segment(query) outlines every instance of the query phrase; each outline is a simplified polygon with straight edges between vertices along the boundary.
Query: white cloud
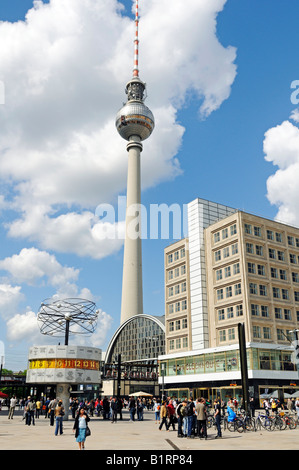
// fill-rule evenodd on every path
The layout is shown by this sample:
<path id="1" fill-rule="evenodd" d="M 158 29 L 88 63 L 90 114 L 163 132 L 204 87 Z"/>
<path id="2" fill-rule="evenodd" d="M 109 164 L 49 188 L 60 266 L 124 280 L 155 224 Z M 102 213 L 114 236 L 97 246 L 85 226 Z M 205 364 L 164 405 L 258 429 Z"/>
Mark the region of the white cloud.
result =
<path id="1" fill-rule="evenodd" d="M 37 321 L 36 314 L 30 310 L 23 314 L 17 314 L 7 321 L 7 337 L 9 341 L 18 342 L 29 338 L 33 342 L 38 339 L 40 335 L 38 326 Z"/>
<path id="2" fill-rule="evenodd" d="M 91 222 L 91 213 L 98 204 L 111 202 L 114 197 L 125 190 L 127 165 L 126 143 L 117 134 L 114 124 L 115 115 L 125 99 L 124 86 L 131 77 L 133 66 L 134 21 L 119 15 L 120 5 L 114 0 L 51 0 L 50 4 L 35 3 L 35 8 L 28 12 L 26 22 L 0 23 L 0 42 L 6 46 L 0 50 L 1 79 L 5 84 L 5 106 L 1 106 L 0 163 L 1 179 L 11 182 L 12 206 L 17 216 L 8 227 L 9 235 L 36 241 L 43 248 L 76 253 L 83 256 L 103 257 L 118 250 L 122 244 L 104 241 L 99 236 L 100 227 Z M 176 156 L 182 143 L 184 129 L 177 121 L 177 111 L 193 93 L 200 101 L 200 113 L 205 117 L 218 108 L 229 95 L 236 73 L 234 48 L 225 48 L 219 43 L 216 33 L 216 17 L 225 4 L 225 0 L 172 0 L 170 9 L 168 0 L 149 0 L 141 4 L 140 39 L 140 77 L 148 82 L 148 105 L 155 114 L 156 127 L 150 139 L 145 142 L 142 157 L 142 188 L 147 188 L 181 173 L 180 163 Z"/>
<path id="3" fill-rule="evenodd" d="M 21 291 L 21 286 L 13 286 L 10 284 L 0 284 L 0 316 L 4 319 L 9 319 L 13 315 L 14 315 L 17 310 L 19 303 L 24 299 L 24 295 Z"/>
<path id="4" fill-rule="evenodd" d="M 271 204 L 278 206 L 278 211 L 276 216 L 276 220 L 293 225 L 299 226 L 299 208 L 298 204 L 299 196 L 299 187 L 298 183 L 299 177 L 299 128 L 288 120 L 285 120 L 282 124 L 270 129 L 265 133 L 264 146 L 265 160 L 273 163 L 277 168 L 276 172 L 267 179 L 267 196 Z"/>
<path id="5" fill-rule="evenodd" d="M 80 271 L 73 268 L 64 267 L 56 260 L 55 256 L 35 248 L 24 248 L 19 253 L 0 261 L 0 269 L 8 271 L 12 277 L 13 280 L 19 283 L 26 283 L 30 285 L 43 278 L 47 277 L 50 285 L 55 286 L 63 286 L 68 282 L 77 280 L 79 272 Z"/>

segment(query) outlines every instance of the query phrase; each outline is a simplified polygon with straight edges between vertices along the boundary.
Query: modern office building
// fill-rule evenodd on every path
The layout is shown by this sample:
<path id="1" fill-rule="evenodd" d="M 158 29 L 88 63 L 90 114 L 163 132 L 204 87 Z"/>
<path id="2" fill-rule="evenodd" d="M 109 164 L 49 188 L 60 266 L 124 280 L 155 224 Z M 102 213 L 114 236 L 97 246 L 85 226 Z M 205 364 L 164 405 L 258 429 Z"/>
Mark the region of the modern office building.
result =
<path id="1" fill-rule="evenodd" d="M 299 229 L 201 199 L 197 199 L 188 205 L 188 237 L 166 248 L 165 253 L 165 278 L 166 296 L 165 301 L 166 355 L 160 357 L 160 372 L 165 370 L 162 381 L 169 394 L 181 396 L 191 394 L 195 396 L 204 395 L 211 400 L 218 394 L 224 398 L 242 395 L 239 349 L 238 324 L 242 322 L 245 326 L 249 384 L 250 393 L 257 400 L 274 393 L 281 399 L 299 392 L 299 382 L 294 357 L 294 331 L 299 327 Z M 177 277 L 181 253 L 184 253 L 185 277 Z M 185 295 L 183 299 L 182 285 Z"/>

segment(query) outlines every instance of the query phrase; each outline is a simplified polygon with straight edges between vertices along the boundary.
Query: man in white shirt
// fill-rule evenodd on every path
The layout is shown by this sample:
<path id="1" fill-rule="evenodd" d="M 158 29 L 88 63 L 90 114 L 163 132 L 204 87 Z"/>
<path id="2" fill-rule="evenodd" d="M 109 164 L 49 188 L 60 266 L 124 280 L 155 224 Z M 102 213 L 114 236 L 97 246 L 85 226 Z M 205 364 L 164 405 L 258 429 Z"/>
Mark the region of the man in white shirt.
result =
<path id="1" fill-rule="evenodd" d="M 13 419 L 13 417 L 15 409 L 17 402 L 17 400 L 15 396 L 13 396 L 10 400 L 10 406 L 9 410 L 8 419 Z"/>

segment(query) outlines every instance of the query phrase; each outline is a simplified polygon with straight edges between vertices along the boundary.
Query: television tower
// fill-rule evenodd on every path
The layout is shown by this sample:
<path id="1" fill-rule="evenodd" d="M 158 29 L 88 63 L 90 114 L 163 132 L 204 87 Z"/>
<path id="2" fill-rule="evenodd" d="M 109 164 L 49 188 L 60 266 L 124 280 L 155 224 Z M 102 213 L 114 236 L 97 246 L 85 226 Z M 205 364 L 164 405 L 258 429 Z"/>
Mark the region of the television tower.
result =
<path id="1" fill-rule="evenodd" d="M 138 0 L 136 0 L 136 5 L 135 24 L 136 28 L 134 44 L 134 63 L 133 76 L 126 86 L 127 102 L 118 112 L 116 118 L 116 127 L 121 137 L 128 141 L 127 147 L 128 155 L 127 192 L 126 219 L 126 231 L 124 247 L 123 273 L 122 292 L 121 315 L 121 323 L 138 314 L 143 314 L 142 258 L 141 235 L 141 188 L 140 165 L 140 155 L 143 149 L 142 142 L 150 136 L 154 128 L 154 116 L 148 107 L 144 104 L 146 84 L 139 79 L 139 66 L 138 62 L 139 46 L 138 28 L 139 24 Z"/>

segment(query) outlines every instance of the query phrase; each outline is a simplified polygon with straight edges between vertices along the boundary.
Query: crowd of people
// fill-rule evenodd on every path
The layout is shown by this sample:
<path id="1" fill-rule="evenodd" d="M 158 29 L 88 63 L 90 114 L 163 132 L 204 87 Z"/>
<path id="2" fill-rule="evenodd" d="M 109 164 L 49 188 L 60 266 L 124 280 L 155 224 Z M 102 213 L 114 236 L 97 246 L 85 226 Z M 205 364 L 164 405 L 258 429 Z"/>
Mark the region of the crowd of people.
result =
<path id="1" fill-rule="evenodd" d="M 164 428 L 167 432 L 171 430 L 176 431 L 178 437 L 207 439 L 207 419 L 209 414 L 214 416 L 217 433 L 216 438 L 222 438 L 221 417 L 228 413 L 228 419 L 232 419 L 242 408 L 242 402 L 232 398 L 225 403 L 218 398 L 212 403 L 203 398 L 176 399 L 170 397 L 156 398 L 146 398 L 130 396 L 128 399 L 115 397 L 106 397 L 93 400 L 80 400 L 75 397 L 71 397 L 65 408 L 61 400 L 48 398 L 37 400 L 30 396 L 25 399 L 18 399 L 13 395 L 9 401 L 8 419 L 13 419 L 15 410 L 18 405 L 23 412 L 23 420 L 27 426 L 35 425 L 35 420 L 43 416 L 49 420 L 49 425 L 55 428 L 54 435 L 63 434 L 63 415 L 69 412 L 74 420 L 73 430 L 80 449 L 84 449 L 86 434 L 89 430 L 88 423 L 93 416 L 100 417 L 114 425 L 119 420 L 123 420 L 123 409 L 127 410 L 130 421 L 143 421 L 145 409 L 154 411 L 154 420 L 160 432 Z M 277 398 L 271 397 L 263 400 L 262 405 L 267 414 L 274 414 L 281 410 L 295 411 L 299 418 L 299 398 L 288 398 L 286 403 L 281 403 Z M 250 399 L 250 408 L 252 417 L 255 412 L 253 399 Z"/>

